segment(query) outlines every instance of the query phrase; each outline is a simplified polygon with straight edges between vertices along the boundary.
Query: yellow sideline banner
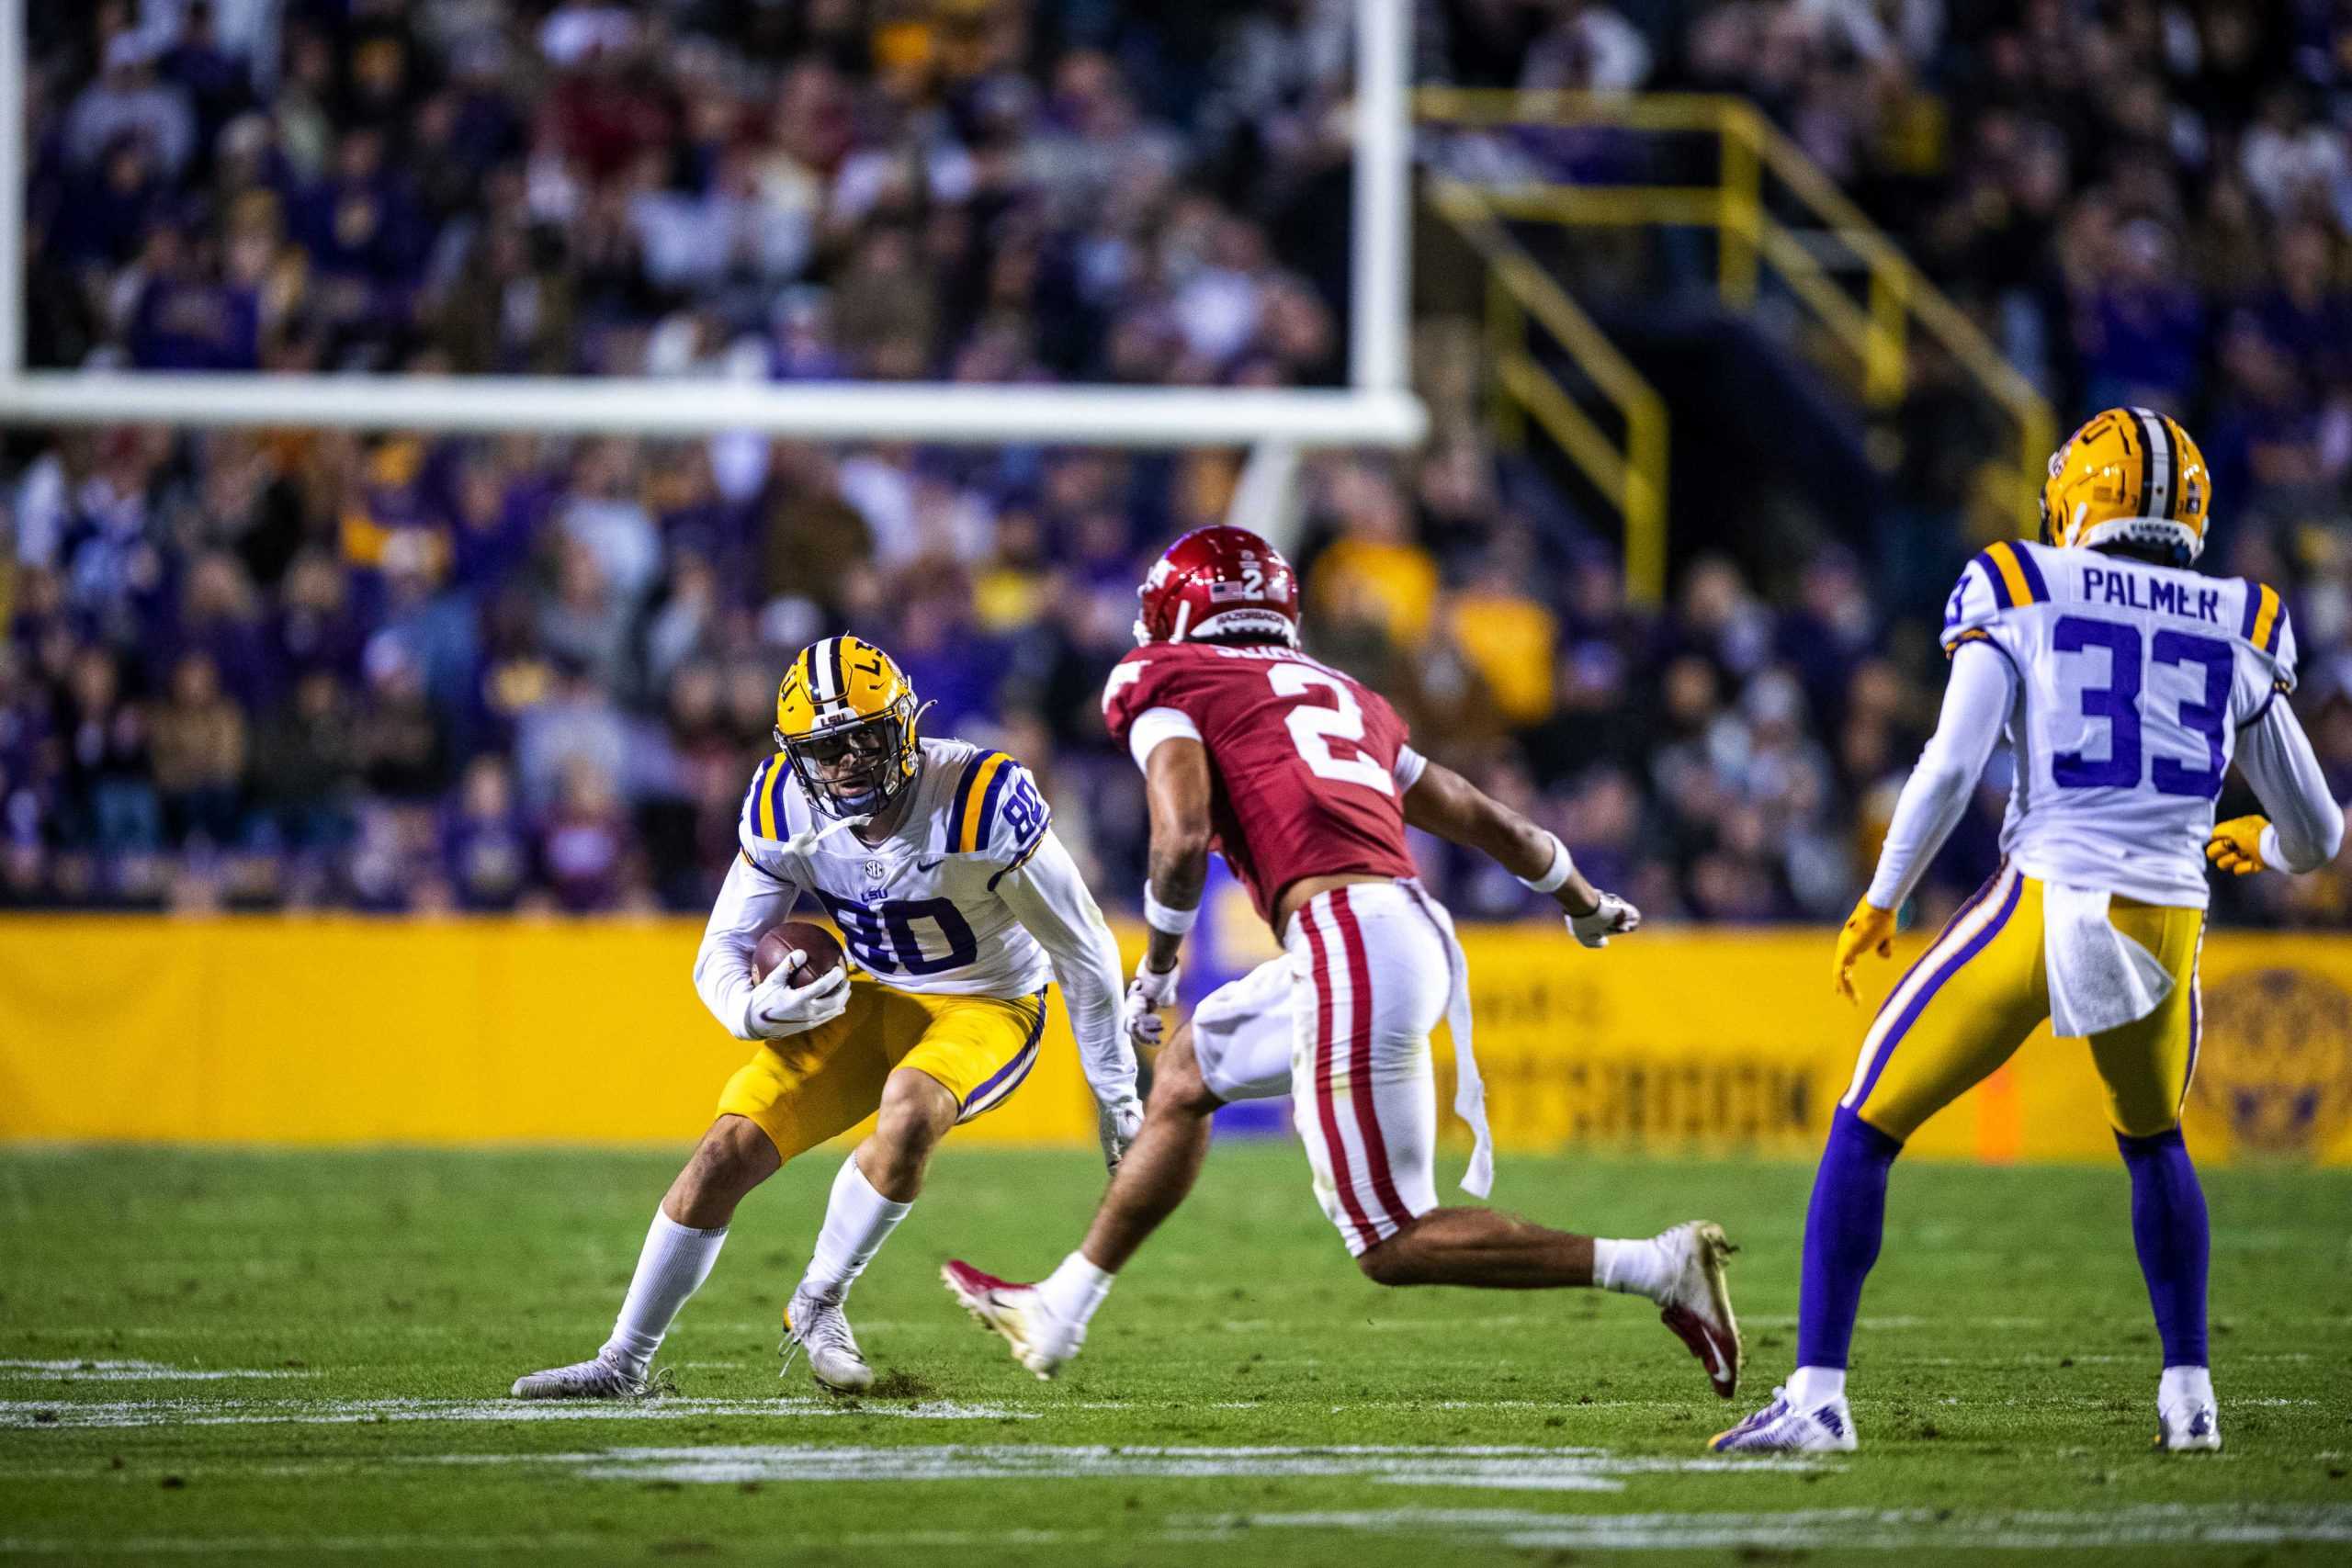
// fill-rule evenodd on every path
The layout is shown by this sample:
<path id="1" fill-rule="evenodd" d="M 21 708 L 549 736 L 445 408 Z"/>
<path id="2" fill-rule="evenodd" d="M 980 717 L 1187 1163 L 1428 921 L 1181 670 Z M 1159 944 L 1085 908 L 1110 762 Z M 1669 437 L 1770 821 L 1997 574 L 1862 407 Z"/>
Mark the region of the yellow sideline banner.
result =
<path id="1" fill-rule="evenodd" d="M 0 1139 L 292 1144 L 686 1143 L 707 1122 L 721 1085 L 750 1052 L 708 1020 L 687 978 L 700 927 L 687 922 L 46 916 L 0 918 Z M 1828 993 L 1829 932 L 1654 929 L 1592 954 L 1553 927 L 1466 929 L 1478 1051 L 1498 1141 L 1506 1149 L 1811 1156 L 1845 1087 L 1868 1016 Z M 2352 939 L 2216 932 L 2204 952 L 2205 1032 L 2187 1120 L 2199 1156 L 2352 1160 Z M 1923 1128 L 1911 1145 L 1921 1156 L 1996 1161 L 2114 1157 L 2086 1046 L 2041 1035 L 1984 1085 Z M 1095 1115 L 1057 1005 L 1036 1069 L 1011 1101 L 955 1134 L 963 1143 L 1091 1145 Z M 1910 936 L 1893 964 L 1868 963 L 1862 977 L 1868 1004 L 1891 988 L 1927 939 Z M 1441 1093 L 1451 1103 L 1452 1052 L 1440 1042 Z M 1120 931 L 1132 958 L 1139 931 Z"/>

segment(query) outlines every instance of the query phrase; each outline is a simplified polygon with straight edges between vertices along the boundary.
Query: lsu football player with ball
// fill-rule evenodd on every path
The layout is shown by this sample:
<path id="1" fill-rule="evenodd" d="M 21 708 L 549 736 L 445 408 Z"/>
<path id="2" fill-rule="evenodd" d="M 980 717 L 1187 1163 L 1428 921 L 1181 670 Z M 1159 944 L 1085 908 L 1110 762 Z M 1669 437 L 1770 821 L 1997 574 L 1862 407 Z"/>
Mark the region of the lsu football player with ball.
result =
<path id="1" fill-rule="evenodd" d="M 2211 498 L 2201 452 L 2175 419 L 2144 409 L 2111 408 L 2084 424 L 2050 460 L 2040 543 L 1997 542 L 1969 563 L 1949 602 L 1941 641 L 1952 664 L 1937 730 L 1901 794 L 1873 880 L 1837 940 L 1832 982 L 1850 1001 L 1858 961 L 1889 954 L 1897 913 L 1960 817 L 2005 734 L 2016 763 L 1999 868 L 1890 993 L 1869 1029 L 1819 1168 L 1805 1224 L 1796 1372 L 1768 1405 L 1712 1442 L 1717 1451 L 1852 1450 L 1857 1435 L 1845 1391 L 1848 1353 L 1865 1278 L 1879 1254 L 1890 1167 L 1917 1126 L 2000 1066 L 2045 1019 L 2062 1040 L 2086 1039 L 2132 1188 L 2132 1227 L 2162 1348 L 2156 1444 L 2166 1450 L 2216 1450 L 2222 1441 L 2207 1358 L 2207 1208 L 2178 1125 L 2202 1026 L 2198 971 L 2208 900 L 2205 864 L 2312 871 L 2337 853 L 2345 822 L 2290 705 L 2297 650 L 2286 607 L 2269 586 L 2197 574 Z M 2241 819 L 2214 831 L 2214 804 L 2233 761 L 2275 820 Z"/>
<path id="2" fill-rule="evenodd" d="M 1161 1008 L 1175 998 L 1181 945 L 1197 915 L 1211 848 L 1220 849 L 1285 952 L 1208 996 L 1159 1056 L 1147 1122 L 1080 1247 L 1043 1282 L 1017 1285 L 956 1260 L 944 1269 L 950 1291 L 1042 1378 L 1076 1355 L 1116 1272 L 1191 1190 L 1207 1149 L 1212 1114 L 1223 1103 L 1289 1094 L 1318 1201 L 1363 1273 L 1380 1284 L 1609 1289 L 1645 1297 L 1703 1365 L 1721 1396 L 1735 1393 L 1742 1352 L 1724 1271 L 1729 1245 L 1716 1224 L 1690 1221 L 1654 1237 L 1618 1241 L 1551 1229 L 1484 1207 L 1439 1205 L 1434 1177 L 1437 1127 L 1430 1033 L 1445 1019 L 1456 1047 L 1460 1111 L 1477 1139 L 1464 1189 L 1482 1198 L 1491 1188 L 1491 1157 L 1473 1049 L 1464 960 L 1447 914 L 1422 888 L 1406 840 L 1408 825 L 1484 852 L 1558 905 L 1577 941 L 1594 949 L 1638 928 L 1639 911 L 1584 879 L 1557 839 L 1409 746 L 1402 720 L 1375 692 L 1300 651 L 1296 578 L 1279 551 L 1246 528 L 1196 529 L 1170 547 L 1139 590 L 1138 647 L 1114 670 L 1103 697 L 1108 728 L 1145 773 L 1150 822 L 1147 951 L 1126 994 L 1126 1023 L 1138 1043 L 1159 1043 Z"/>
<path id="3" fill-rule="evenodd" d="M 802 1349 L 820 1385 L 854 1393 L 874 1382 L 842 1310 L 848 1291 L 917 1198 L 932 1151 L 951 1128 L 1004 1102 L 1034 1066 L 1046 1021 L 1049 980 L 1058 980 L 1099 1113 L 1102 1152 L 1114 1168 L 1141 1123 L 1135 1057 L 1121 1024 L 1121 955 L 1028 771 L 1001 752 L 917 734 L 922 710 L 907 677 L 883 649 L 844 635 L 813 644 L 796 658 L 778 689 L 775 755 L 758 765 L 742 808 L 739 846 L 695 957 L 694 986 L 718 1023 L 756 1048 L 721 1093 L 716 1120 L 661 1203 L 610 1338 L 594 1359 L 522 1377 L 511 1391 L 519 1398 L 618 1398 L 648 1393 L 651 1359 L 679 1310 L 711 1271 L 740 1200 L 788 1161 L 875 1114 L 877 1123 L 840 1168 L 806 1272 L 786 1308 L 786 1365 Z M 784 919 L 805 892 L 830 912 L 852 962 L 809 975 L 797 950 L 756 979 L 752 962 L 762 933 Z"/>

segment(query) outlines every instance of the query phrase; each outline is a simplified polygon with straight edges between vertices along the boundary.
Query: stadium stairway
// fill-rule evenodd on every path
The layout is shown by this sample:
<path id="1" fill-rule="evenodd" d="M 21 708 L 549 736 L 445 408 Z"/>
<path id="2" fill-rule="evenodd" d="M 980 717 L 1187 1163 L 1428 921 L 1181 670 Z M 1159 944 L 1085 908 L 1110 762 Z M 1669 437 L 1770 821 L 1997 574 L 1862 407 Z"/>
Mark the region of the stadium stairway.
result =
<path id="1" fill-rule="evenodd" d="M 2030 528 L 2041 466 L 2058 433 L 2048 401 L 1821 169 L 1745 99 L 1699 95 L 1605 96 L 1431 88 L 1416 95 L 1424 202 L 1442 221 L 1421 226 L 1419 307 L 1480 321 L 1485 412 L 1501 438 L 1601 524 L 1622 529 L 1630 594 L 1655 604 L 1689 558 L 1720 549 L 1758 570 L 1806 557 L 1818 544 L 1846 544 L 1871 564 L 1894 604 L 1917 604 L 1948 564 L 1913 558 L 1904 508 L 1934 514 L 1947 537 L 1985 538 Z"/>

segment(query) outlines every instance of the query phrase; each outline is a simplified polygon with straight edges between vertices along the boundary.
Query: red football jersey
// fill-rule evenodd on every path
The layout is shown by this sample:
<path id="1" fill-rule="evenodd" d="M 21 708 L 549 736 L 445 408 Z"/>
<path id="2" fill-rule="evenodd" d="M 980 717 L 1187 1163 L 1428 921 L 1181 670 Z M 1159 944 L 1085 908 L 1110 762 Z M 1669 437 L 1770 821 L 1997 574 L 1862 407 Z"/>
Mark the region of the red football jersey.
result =
<path id="1" fill-rule="evenodd" d="M 1351 677 L 1284 646 L 1153 642 L 1123 658 L 1106 683 L 1102 704 L 1112 737 L 1125 748 L 1139 717 L 1157 708 L 1182 714 L 1206 748 L 1211 769 L 1214 842 L 1269 922 L 1280 891 L 1305 877 L 1352 872 L 1403 877 L 1418 874 L 1408 850 L 1397 763 L 1408 739 L 1407 727 L 1385 700 Z"/>

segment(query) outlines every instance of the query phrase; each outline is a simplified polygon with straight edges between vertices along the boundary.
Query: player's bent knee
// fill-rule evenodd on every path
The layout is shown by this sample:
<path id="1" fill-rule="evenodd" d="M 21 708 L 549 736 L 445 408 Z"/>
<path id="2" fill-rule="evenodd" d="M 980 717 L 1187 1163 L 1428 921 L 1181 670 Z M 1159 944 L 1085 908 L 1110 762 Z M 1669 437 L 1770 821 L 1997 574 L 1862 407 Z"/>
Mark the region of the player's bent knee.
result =
<path id="1" fill-rule="evenodd" d="M 699 1173 L 707 1180 L 724 1185 L 754 1185 L 781 1166 L 781 1157 L 767 1133 L 748 1118 L 731 1114 L 719 1117 L 709 1128 L 695 1151 L 690 1168 Z"/>
<path id="2" fill-rule="evenodd" d="M 736 1202 L 780 1168 L 783 1159 L 767 1134 L 749 1119 L 731 1114 L 722 1116 L 707 1130 L 672 1188 L 665 1209 L 677 1223 L 702 1225 L 725 1224 Z"/>
<path id="3" fill-rule="evenodd" d="M 1916 1121 L 1906 1122 L 1898 1110 L 1892 1107 L 1872 1107 L 1850 1111 L 1852 1120 L 1860 1129 L 1891 1145 L 1885 1152 L 1890 1159 L 1899 1153 L 1919 1123 Z"/>
<path id="4" fill-rule="evenodd" d="M 2152 1115 L 2142 1119 L 2115 1118 L 2110 1120 L 2120 1143 L 2128 1156 L 2137 1146 L 2153 1145 L 2158 1143 L 2177 1140 L 2180 1125 L 2177 1118 Z"/>
<path id="5" fill-rule="evenodd" d="M 1148 1112 L 1198 1116 L 1211 1114 L 1224 1103 L 1207 1087 L 1193 1048 L 1190 1025 L 1182 1029 L 1153 1062 L 1153 1080 Z"/>
<path id="6" fill-rule="evenodd" d="M 920 1168 L 933 1148 L 954 1124 L 959 1109 L 954 1096 L 940 1082 L 919 1071 L 903 1068 L 893 1072 L 886 1082 L 872 1139 L 877 1153 L 894 1168 Z"/>

